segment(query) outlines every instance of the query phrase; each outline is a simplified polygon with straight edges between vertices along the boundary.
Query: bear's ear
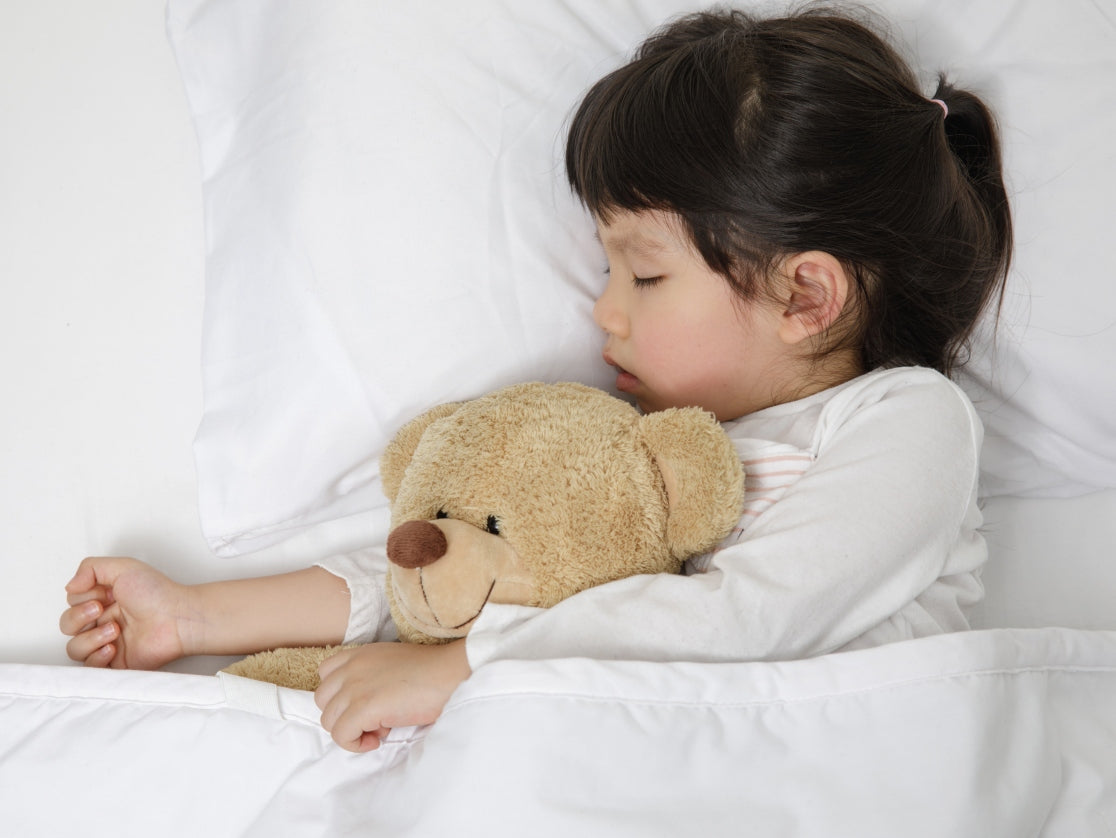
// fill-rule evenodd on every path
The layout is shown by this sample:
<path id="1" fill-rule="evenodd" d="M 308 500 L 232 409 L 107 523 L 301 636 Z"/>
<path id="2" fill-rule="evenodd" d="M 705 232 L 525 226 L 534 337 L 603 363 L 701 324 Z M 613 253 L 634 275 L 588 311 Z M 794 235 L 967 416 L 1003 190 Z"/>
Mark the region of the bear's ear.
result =
<path id="1" fill-rule="evenodd" d="M 667 541 L 672 554 L 682 559 L 708 551 L 724 538 L 739 521 L 743 500 L 744 477 L 742 467 L 733 445 L 714 416 L 698 408 L 673 408 L 643 416 L 639 421 L 640 431 L 662 474 L 668 500 Z"/>
<path id="2" fill-rule="evenodd" d="M 462 402 L 442 404 L 431 409 L 404 425 L 386 447 L 380 459 L 380 471 L 383 490 L 390 502 L 394 503 L 407 468 L 411 461 L 423 435 L 429 426 L 440 419 L 456 413 Z"/>

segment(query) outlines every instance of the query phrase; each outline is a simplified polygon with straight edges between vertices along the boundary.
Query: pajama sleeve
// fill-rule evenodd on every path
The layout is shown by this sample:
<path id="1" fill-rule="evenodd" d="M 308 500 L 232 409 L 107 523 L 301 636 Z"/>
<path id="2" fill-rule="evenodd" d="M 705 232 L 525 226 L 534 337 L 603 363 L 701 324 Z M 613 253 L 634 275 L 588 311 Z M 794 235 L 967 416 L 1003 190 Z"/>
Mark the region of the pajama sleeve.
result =
<path id="1" fill-rule="evenodd" d="M 317 564 L 347 582 L 350 594 L 350 611 L 348 624 L 344 639 L 344 643 L 361 643 L 396 640 L 398 636 L 389 609 L 385 592 L 385 581 L 387 561 L 383 546 L 367 548 L 330 557 Z"/>

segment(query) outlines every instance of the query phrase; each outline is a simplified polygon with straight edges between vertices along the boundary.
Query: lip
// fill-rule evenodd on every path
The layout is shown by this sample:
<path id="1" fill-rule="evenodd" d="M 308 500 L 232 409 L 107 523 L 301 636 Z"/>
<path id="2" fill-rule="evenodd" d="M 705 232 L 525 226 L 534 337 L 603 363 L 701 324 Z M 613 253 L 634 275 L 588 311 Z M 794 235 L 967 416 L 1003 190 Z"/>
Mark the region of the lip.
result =
<path id="1" fill-rule="evenodd" d="M 639 379 L 633 374 L 621 366 L 607 352 L 602 355 L 605 363 L 615 369 L 617 373 L 615 384 L 615 388 L 621 392 L 633 392 L 640 384 Z"/>

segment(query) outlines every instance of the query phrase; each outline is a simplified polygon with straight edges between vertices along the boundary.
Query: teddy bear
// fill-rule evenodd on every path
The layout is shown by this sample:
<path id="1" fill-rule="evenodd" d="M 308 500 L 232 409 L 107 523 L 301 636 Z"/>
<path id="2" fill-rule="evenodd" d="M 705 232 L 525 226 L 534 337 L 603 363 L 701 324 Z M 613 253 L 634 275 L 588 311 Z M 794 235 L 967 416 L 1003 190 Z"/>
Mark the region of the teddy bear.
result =
<path id="1" fill-rule="evenodd" d="M 733 446 L 714 416 L 698 408 L 670 409 L 642 416 L 632 405 L 599 389 L 572 383 L 549 384 L 534 382 L 506 387 L 473 400 L 437 406 L 402 427 L 380 459 L 382 484 L 391 506 L 391 528 L 387 543 L 386 596 L 402 642 L 441 643 L 465 636 L 488 603 L 546 608 L 585 589 L 634 574 L 677 573 L 685 560 L 710 550 L 734 528 L 742 510 L 744 474 Z M 251 656 L 225 671 L 296 688 L 316 689 L 318 664 L 338 647 L 276 650 Z"/>

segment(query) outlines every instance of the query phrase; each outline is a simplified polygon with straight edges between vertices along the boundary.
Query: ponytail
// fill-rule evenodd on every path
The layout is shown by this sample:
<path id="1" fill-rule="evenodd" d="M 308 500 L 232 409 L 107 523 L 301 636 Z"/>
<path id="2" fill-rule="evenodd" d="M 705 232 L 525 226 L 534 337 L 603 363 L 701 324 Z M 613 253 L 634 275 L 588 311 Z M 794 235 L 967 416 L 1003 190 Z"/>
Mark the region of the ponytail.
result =
<path id="1" fill-rule="evenodd" d="M 980 232 L 984 243 L 977 249 L 986 256 L 972 268 L 989 278 L 976 284 L 981 290 L 977 303 L 982 310 L 993 299 L 998 311 L 1002 301 L 1004 282 L 1010 266 L 1013 246 L 1012 220 L 1009 201 L 1003 179 L 1000 144 L 994 116 L 988 108 L 976 95 L 955 87 L 941 74 L 933 97 L 946 105 L 944 128 L 948 149 L 959 165 L 964 178 L 959 188 L 972 204 L 973 227 Z M 947 372 L 960 360 L 970 338 L 974 323 L 968 330 L 957 335 L 951 343 L 945 366 Z"/>

